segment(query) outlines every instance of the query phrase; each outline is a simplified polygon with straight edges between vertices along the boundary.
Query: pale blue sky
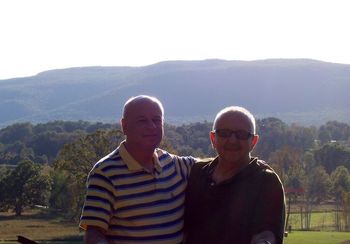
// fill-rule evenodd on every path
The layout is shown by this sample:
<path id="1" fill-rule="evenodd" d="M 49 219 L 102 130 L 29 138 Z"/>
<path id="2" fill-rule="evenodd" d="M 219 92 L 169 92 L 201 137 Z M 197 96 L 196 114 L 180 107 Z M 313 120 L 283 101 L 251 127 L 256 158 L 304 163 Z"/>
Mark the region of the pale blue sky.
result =
<path id="1" fill-rule="evenodd" d="M 136 66 L 147 65 L 166 60 L 199 60 L 213 58 L 232 60 L 251 60 L 273 58 L 308 58 L 326 61 L 350 64 L 349 5 L 346 0 L 202 0 L 51 0 L 0 0 L 0 79 L 34 75 L 39 72 L 51 69 L 82 66 Z"/>

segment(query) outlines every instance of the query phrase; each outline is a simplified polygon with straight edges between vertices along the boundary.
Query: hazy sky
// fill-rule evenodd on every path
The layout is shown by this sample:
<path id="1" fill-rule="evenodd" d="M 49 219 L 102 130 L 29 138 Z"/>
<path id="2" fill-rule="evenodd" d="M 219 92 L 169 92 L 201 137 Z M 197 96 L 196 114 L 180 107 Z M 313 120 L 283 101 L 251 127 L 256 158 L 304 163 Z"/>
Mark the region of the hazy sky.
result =
<path id="1" fill-rule="evenodd" d="M 326 61 L 350 64 L 350 17 L 349 10 L 350 0 L 214 0 L 210 1 L 202 0 L 96 0 L 0 0 L 0 79 L 34 75 L 39 72 L 51 69 L 82 66 L 141 66 L 167 60 L 199 60 L 213 58 L 232 60 L 251 60 L 273 58 L 308 58 Z"/>

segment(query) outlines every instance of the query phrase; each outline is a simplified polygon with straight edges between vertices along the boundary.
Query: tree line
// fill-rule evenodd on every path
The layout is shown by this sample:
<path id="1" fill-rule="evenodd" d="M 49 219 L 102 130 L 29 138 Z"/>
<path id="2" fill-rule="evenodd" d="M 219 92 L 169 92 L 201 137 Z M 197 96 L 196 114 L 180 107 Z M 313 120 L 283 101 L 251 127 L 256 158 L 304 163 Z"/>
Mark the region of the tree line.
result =
<path id="1" fill-rule="evenodd" d="M 0 130 L 0 178 L 0 209 L 4 211 L 11 209 L 19 216 L 22 212 L 24 207 L 38 205 L 48 206 L 51 210 L 63 213 L 68 218 L 75 219 L 79 217 L 85 191 L 85 184 L 87 175 L 92 166 L 97 160 L 113 150 L 124 138 L 118 124 L 93 123 L 82 121 L 55 121 L 43 124 L 20 123 L 12 125 Z M 300 204 L 303 216 L 303 228 L 307 229 L 310 225 L 311 211 L 315 205 L 327 201 L 332 201 L 342 213 L 338 220 L 338 229 L 349 229 L 350 225 L 350 128 L 348 124 L 335 121 L 330 121 L 319 127 L 311 126 L 307 127 L 294 124 L 289 125 L 276 118 L 266 118 L 257 120 L 257 132 L 260 136 L 260 141 L 252 154 L 265 160 L 276 170 L 284 185 L 289 203 Z M 202 158 L 215 156 L 208 136 L 212 126 L 210 122 L 205 121 L 177 126 L 165 124 L 165 136 L 161 146 L 171 152 L 180 155 L 191 155 Z"/>

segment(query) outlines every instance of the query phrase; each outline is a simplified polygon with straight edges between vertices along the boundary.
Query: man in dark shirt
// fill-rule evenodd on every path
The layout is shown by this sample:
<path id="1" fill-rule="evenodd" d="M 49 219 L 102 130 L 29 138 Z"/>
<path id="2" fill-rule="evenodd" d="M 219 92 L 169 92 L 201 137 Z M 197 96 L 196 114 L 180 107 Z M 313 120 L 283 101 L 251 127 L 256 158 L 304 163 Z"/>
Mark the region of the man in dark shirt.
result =
<path id="1" fill-rule="evenodd" d="M 251 152 L 259 138 L 255 131 L 255 120 L 252 114 L 242 107 L 228 107 L 219 112 L 215 119 L 210 136 L 212 144 L 218 155 L 215 159 L 195 164 L 192 169 L 186 193 L 185 210 L 185 244 L 210 243 L 216 244 L 225 243 L 236 243 L 240 244 L 259 243 L 282 243 L 283 239 L 285 220 L 284 190 L 280 180 L 276 173 L 263 161 L 251 156 Z"/>

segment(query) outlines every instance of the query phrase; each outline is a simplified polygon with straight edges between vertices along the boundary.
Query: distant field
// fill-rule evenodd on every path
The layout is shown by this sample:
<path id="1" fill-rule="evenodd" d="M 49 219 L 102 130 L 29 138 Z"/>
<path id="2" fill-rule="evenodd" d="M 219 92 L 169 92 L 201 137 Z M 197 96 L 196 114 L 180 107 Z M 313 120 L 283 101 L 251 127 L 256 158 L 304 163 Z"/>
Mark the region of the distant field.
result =
<path id="1" fill-rule="evenodd" d="M 17 236 L 21 235 L 33 240 L 52 240 L 56 239 L 63 240 L 68 240 L 72 239 L 77 240 L 81 239 L 81 234 L 78 227 L 76 223 L 64 221 L 63 219 L 58 217 L 36 211 L 32 211 L 26 212 L 21 217 L 17 217 L 13 216 L 13 213 L 8 213 L 0 212 L 0 243 L 9 243 L 9 241 L 13 241 L 17 240 Z M 41 244 L 46 242 L 40 241 Z"/>

